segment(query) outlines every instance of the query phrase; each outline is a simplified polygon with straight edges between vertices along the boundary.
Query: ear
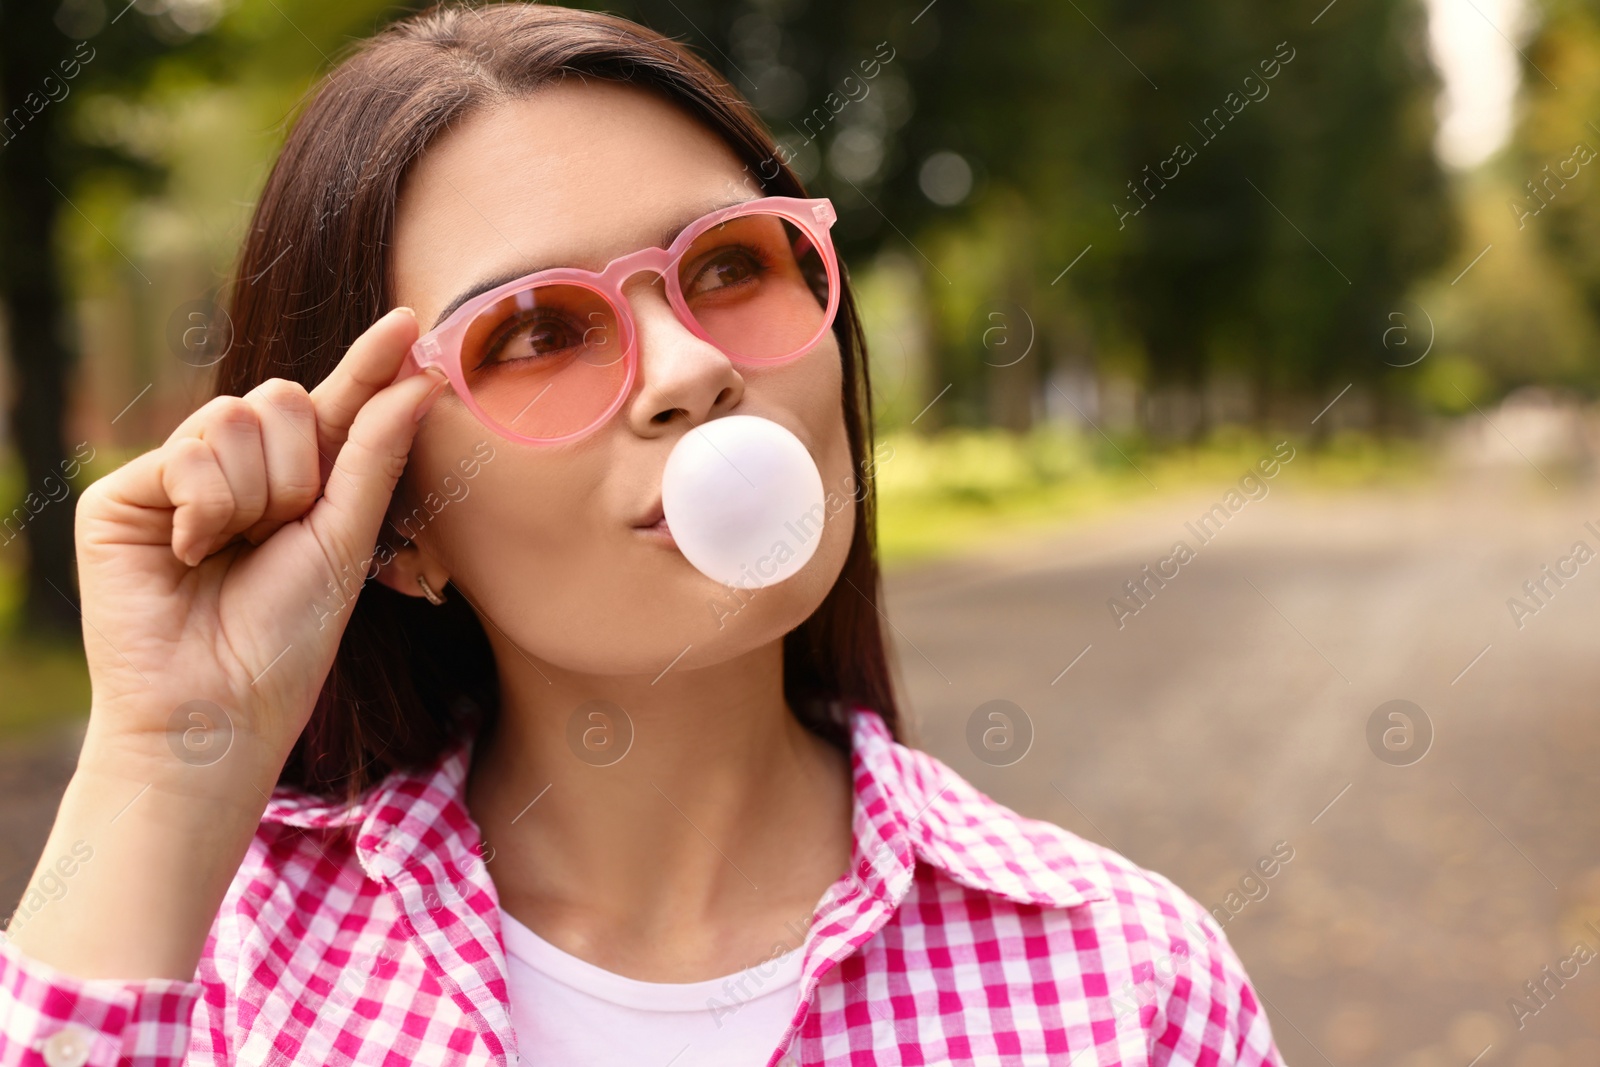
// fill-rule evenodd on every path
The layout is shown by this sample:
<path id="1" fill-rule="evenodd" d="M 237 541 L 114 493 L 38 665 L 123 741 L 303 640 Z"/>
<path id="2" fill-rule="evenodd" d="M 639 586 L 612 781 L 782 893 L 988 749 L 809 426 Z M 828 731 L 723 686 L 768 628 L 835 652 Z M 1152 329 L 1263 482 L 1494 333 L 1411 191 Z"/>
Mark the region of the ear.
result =
<path id="1" fill-rule="evenodd" d="M 375 579 L 395 591 L 405 595 L 421 598 L 425 595 L 418 577 L 425 578 L 429 586 L 442 596 L 449 577 L 448 571 L 416 542 L 404 541 L 400 547 L 378 557 L 379 567 Z"/>

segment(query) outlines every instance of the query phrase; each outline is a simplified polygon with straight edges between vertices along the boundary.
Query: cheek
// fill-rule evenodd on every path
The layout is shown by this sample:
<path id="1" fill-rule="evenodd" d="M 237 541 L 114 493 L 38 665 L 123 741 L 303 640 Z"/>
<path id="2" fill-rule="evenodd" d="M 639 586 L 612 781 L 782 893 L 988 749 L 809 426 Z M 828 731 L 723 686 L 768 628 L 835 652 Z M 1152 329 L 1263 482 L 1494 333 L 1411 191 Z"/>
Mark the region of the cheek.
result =
<path id="1" fill-rule="evenodd" d="M 808 440 L 822 477 L 825 494 L 834 494 L 852 497 L 858 492 L 860 472 L 855 469 L 843 412 L 842 390 L 843 376 L 836 344 L 830 343 L 832 360 L 819 360 L 803 384 L 801 393 L 795 400 L 802 422 L 809 430 Z M 830 501 L 830 525 L 841 524 L 849 527 L 853 518 L 852 509 L 842 506 L 835 509 Z"/>
<path id="2" fill-rule="evenodd" d="M 598 478 L 593 461 L 570 450 L 536 448 L 511 442 L 482 426 L 458 401 L 448 396 L 437 405 L 418 436 L 393 510 L 407 516 L 429 514 L 428 524 L 417 539 L 467 589 L 490 573 L 519 571 L 564 553 L 568 542 L 577 539 L 595 502 L 584 490 Z"/>
<path id="3" fill-rule="evenodd" d="M 604 468 L 504 442 L 496 445 L 496 458 L 473 480 L 470 495 L 439 514 L 428 549 L 450 573 L 452 583 L 483 618 L 499 657 L 528 656 L 569 670 L 611 674 L 616 668 L 617 649 L 635 645 L 641 635 L 629 631 L 630 620 L 647 608 L 659 583 L 632 565 L 625 530 L 606 516 L 601 503 Z"/>

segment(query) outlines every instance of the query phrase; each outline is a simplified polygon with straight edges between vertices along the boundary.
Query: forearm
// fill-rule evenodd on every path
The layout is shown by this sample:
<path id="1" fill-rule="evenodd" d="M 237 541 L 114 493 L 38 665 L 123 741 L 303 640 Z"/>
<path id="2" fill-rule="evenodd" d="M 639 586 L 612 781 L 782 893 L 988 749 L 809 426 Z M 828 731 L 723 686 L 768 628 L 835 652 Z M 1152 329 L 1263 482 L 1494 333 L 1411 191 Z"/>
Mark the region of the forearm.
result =
<path id="1" fill-rule="evenodd" d="M 225 757 L 210 766 L 189 766 L 171 755 L 138 751 L 139 746 L 101 741 L 91 735 L 66 791 L 43 853 L 6 934 L 18 948 L 35 958 L 80 978 L 192 980 L 208 931 L 255 832 L 282 761 L 237 737 Z"/>

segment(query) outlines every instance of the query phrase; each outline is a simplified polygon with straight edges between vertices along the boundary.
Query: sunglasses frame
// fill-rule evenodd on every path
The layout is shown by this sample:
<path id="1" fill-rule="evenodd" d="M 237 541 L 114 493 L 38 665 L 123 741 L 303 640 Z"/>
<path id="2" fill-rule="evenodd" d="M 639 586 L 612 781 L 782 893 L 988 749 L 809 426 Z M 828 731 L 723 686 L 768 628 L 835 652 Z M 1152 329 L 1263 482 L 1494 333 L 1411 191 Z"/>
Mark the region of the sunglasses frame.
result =
<path id="1" fill-rule="evenodd" d="M 668 300 L 681 324 L 697 337 L 716 348 L 735 363 L 753 366 L 782 365 L 810 351 L 833 326 L 840 298 L 840 266 L 829 230 L 838 217 L 830 199 L 766 196 L 713 211 L 686 226 L 668 248 L 648 247 L 614 258 L 599 272 L 567 267 L 552 268 L 530 274 L 473 297 L 412 345 L 395 382 L 436 366 L 446 374 L 455 393 L 480 422 L 505 438 L 528 445 L 554 445 L 587 436 L 609 420 L 630 396 L 638 374 L 637 332 L 630 302 L 621 291 L 622 283 L 640 271 L 650 271 L 664 278 Z M 621 337 L 626 378 L 610 405 L 586 427 L 560 437 L 529 437 L 503 426 L 487 415 L 473 398 L 461 365 L 461 346 L 472 321 L 481 310 L 513 294 L 547 283 L 563 283 L 587 288 L 606 301 L 616 314 Z M 680 258 L 704 232 L 726 221 L 751 214 L 774 214 L 792 223 L 805 233 L 824 261 L 829 283 L 829 300 L 818 332 L 793 352 L 774 359 L 749 359 L 730 352 L 703 331 L 685 302 L 676 268 Z"/>

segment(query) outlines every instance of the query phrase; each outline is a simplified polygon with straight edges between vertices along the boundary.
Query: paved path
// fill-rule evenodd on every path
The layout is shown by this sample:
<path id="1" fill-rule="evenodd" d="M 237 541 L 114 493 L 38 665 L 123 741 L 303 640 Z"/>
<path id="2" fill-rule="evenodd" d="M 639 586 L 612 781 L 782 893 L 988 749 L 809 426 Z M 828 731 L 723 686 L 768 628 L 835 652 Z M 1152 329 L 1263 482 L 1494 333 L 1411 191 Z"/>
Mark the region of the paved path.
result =
<path id="1" fill-rule="evenodd" d="M 1114 847 L 1231 916 L 1225 928 L 1265 999 L 1285 1058 L 1296 1065 L 1464 1067 L 1487 1048 L 1479 1067 L 1600 1064 L 1600 959 L 1584 967 L 1518 1021 L 1506 1001 L 1584 942 L 1600 950 L 1600 534 L 1600 487 L 1551 488 L 1541 480 L 1500 473 L 1419 489 L 1303 494 L 1281 477 L 1267 498 L 1249 503 L 1120 629 L 1105 602 L 1191 534 L 1183 528 L 1226 490 L 1160 502 L 1077 531 L 890 577 L 888 606 L 919 741 L 995 798 Z M 980 705 L 999 698 L 1018 704 L 1035 727 L 1032 748 L 1013 766 L 989 766 L 967 745 L 967 720 Z M 1368 717 L 1393 698 L 1418 704 L 1436 733 L 1427 754 L 1407 767 L 1382 763 L 1367 743 Z M 1596 555 L 1518 630 L 1505 601 L 1583 539 Z M 1276 847 L 1294 857 L 1269 879 L 1240 882 Z"/>
<path id="2" fill-rule="evenodd" d="M 907 707 L 921 743 L 1001 801 L 1113 847 L 1172 878 L 1206 905 L 1237 909 L 1225 929 L 1258 984 L 1289 1063 L 1450 1067 L 1529 1067 L 1600 1063 L 1600 959 L 1581 967 L 1519 1031 L 1506 1001 L 1583 941 L 1600 952 L 1600 884 L 1600 558 L 1586 566 L 1518 631 L 1505 602 L 1582 538 L 1599 553 L 1600 486 L 1563 486 L 1507 473 L 1422 488 L 1307 494 L 1280 476 L 1266 498 L 1250 502 L 1120 631 L 1105 601 L 1189 534 L 1184 528 L 1228 488 L 1165 499 L 1071 531 L 889 576 L 889 602 Z M 68 736 L 0 756 L 0 901 L 8 913 L 38 852 L 75 749 Z M 1036 735 L 1025 757 L 1008 767 L 981 762 L 966 741 L 966 721 L 980 703 L 1013 700 L 1030 718 Z M 1365 737 L 1370 714 L 1392 698 L 1416 702 L 1436 732 L 1426 756 L 1408 767 L 1381 763 Z M 1240 883 L 1274 848 L 1294 856 L 1268 880 Z"/>

